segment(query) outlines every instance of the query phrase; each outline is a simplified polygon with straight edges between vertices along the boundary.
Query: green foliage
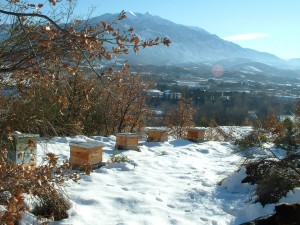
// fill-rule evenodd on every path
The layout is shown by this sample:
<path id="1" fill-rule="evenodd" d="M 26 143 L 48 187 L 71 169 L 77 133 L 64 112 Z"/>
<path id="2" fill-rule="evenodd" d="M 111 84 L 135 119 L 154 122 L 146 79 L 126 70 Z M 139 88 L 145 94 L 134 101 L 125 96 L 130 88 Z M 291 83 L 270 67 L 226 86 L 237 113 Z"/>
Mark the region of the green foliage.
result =
<path id="1" fill-rule="evenodd" d="M 256 130 L 254 130 L 249 134 L 240 139 L 236 140 L 235 143 L 237 145 L 242 149 L 245 149 L 253 147 L 259 147 L 264 143 L 268 141 L 268 138 L 264 132 Z"/>
<path id="2" fill-rule="evenodd" d="M 162 156 L 167 155 L 169 154 L 165 151 L 160 151 L 162 152 L 157 152 L 156 155 L 158 156 Z"/>
<path id="3" fill-rule="evenodd" d="M 130 161 L 128 157 L 129 156 L 123 155 L 119 155 L 115 154 L 109 159 L 108 164 L 118 163 L 127 162 L 129 162 Z"/>
<path id="4" fill-rule="evenodd" d="M 296 141 L 296 135 L 299 131 L 299 127 L 290 119 L 285 119 L 282 124 L 283 124 L 284 129 L 283 131 L 283 135 L 279 138 L 277 139 L 275 143 L 280 147 L 287 150 L 289 154 L 290 153 L 295 152 L 297 148 Z"/>
<path id="5" fill-rule="evenodd" d="M 297 119 L 291 120 L 289 117 L 282 122 L 279 122 L 273 123 L 273 126 L 268 126 L 268 128 L 271 132 L 273 135 L 273 142 L 279 147 L 286 150 L 288 154 L 292 154 L 296 152 L 297 152 L 299 145 L 296 143 L 299 142 L 300 127 Z"/>
<path id="6" fill-rule="evenodd" d="M 209 124 L 206 118 L 205 117 L 201 117 L 199 122 L 199 126 L 202 127 L 208 127 L 209 125 Z"/>

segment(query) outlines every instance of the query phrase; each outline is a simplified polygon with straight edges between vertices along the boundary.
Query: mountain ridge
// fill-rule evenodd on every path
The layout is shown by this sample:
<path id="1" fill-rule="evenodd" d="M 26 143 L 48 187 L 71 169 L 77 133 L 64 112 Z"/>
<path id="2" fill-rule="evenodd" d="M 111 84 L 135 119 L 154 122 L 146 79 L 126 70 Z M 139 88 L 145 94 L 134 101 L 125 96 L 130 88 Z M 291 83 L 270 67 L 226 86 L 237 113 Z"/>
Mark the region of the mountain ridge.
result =
<path id="1" fill-rule="evenodd" d="M 264 63 L 269 66 L 280 68 L 300 69 L 300 60 L 291 60 L 287 61 L 280 58 L 273 54 L 262 52 L 247 48 L 244 48 L 232 42 L 224 40 L 216 35 L 209 32 L 199 27 L 189 26 L 178 24 L 153 14 L 146 12 L 145 14 L 136 12 L 126 12 L 127 18 L 120 21 L 120 27 L 126 28 L 131 27 L 135 28 L 135 33 L 142 39 L 156 38 L 157 36 L 170 38 L 171 42 L 170 47 L 158 46 L 151 48 L 142 49 L 138 54 L 138 58 L 134 53 L 130 53 L 123 58 L 134 64 L 163 65 L 175 65 L 194 64 L 206 62 L 212 62 L 224 61 L 232 59 L 248 59 L 254 62 Z M 90 23 L 98 23 L 104 20 L 108 22 L 116 18 L 118 14 L 107 13 L 90 19 Z"/>

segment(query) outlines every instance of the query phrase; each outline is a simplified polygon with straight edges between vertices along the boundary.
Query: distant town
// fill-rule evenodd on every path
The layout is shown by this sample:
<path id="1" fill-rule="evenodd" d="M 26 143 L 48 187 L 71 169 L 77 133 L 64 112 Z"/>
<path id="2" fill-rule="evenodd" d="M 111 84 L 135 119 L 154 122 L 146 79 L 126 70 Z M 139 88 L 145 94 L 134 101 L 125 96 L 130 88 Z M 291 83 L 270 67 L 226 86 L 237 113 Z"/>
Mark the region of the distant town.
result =
<path id="1" fill-rule="evenodd" d="M 208 121 L 214 119 L 221 125 L 230 125 L 228 124 L 242 125 L 250 121 L 264 118 L 269 114 L 274 114 L 280 117 L 290 116 L 293 114 L 295 105 L 300 96 L 300 79 L 286 76 L 273 76 L 262 74 L 254 74 L 246 71 L 238 72 L 230 72 L 226 71 L 220 76 L 215 76 L 209 71 L 205 71 L 201 74 L 195 72 L 195 68 L 190 70 L 186 69 L 170 67 L 159 68 L 155 67 L 146 67 L 149 71 L 137 72 L 132 72 L 142 74 L 144 77 L 153 79 L 155 84 L 153 88 L 147 91 L 147 96 L 149 100 L 149 106 L 162 117 L 166 108 L 170 107 L 183 98 L 187 98 L 192 100 L 194 106 L 198 109 L 196 115 L 195 121 Z"/>

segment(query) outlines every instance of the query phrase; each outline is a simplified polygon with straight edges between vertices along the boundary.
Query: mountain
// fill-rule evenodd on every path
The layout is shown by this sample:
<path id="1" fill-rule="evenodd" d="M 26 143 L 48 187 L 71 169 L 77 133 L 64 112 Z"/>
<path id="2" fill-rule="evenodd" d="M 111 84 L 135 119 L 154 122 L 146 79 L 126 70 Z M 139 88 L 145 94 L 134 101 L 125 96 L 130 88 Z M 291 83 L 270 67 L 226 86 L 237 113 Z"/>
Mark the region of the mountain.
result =
<path id="1" fill-rule="evenodd" d="M 300 58 L 296 58 L 292 59 L 287 60 L 287 62 L 286 63 L 292 67 L 297 68 L 295 69 L 300 69 Z"/>
<path id="2" fill-rule="evenodd" d="M 138 63 L 160 65 L 175 65 L 189 63 L 196 63 L 208 61 L 210 62 L 219 60 L 239 58 L 249 59 L 253 61 L 264 63 L 272 65 L 284 64 L 283 60 L 274 55 L 268 53 L 255 51 L 251 49 L 243 48 L 236 44 L 222 39 L 217 36 L 206 31 L 200 28 L 187 26 L 174 23 L 170 21 L 154 15 L 148 12 L 144 14 L 127 12 L 126 15 L 128 17 L 120 22 L 122 27 L 133 27 L 137 35 L 143 39 L 159 37 L 168 37 L 172 42 L 170 47 L 160 46 L 159 47 L 147 48 L 140 51 L 138 57 L 133 54 L 129 55 L 128 59 L 134 63 Z M 90 23 L 96 23 L 103 20 L 110 21 L 117 17 L 117 14 L 104 14 L 104 15 L 90 19 Z"/>
<path id="3" fill-rule="evenodd" d="M 300 78 L 300 59 L 286 60 L 281 59 L 275 55 L 264 52 L 260 52 L 252 49 L 244 48 L 238 45 L 220 38 L 216 35 L 210 33 L 201 28 L 177 24 L 148 12 L 144 14 L 140 13 L 126 12 L 127 18 L 120 21 L 119 27 L 121 30 L 126 28 L 133 27 L 137 35 L 142 39 L 146 39 L 160 37 L 168 37 L 171 41 L 171 45 L 168 47 L 162 45 L 149 48 L 141 49 L 137 56 L 132 52 L 127 55 L 121 56 L 123 60 L 128 60 L 129 64 L 136 64 L 160 66 L 177 66 L 175 67 L 192 66 L 201 67 L 211 70 L 211 66 L 219 64 L 227 71 L 247 73 L 250 74 L 262 74 L 280 77 L 286 77 L 290 76 L 296 78 Z M 111 14 L 107 13 L 97 17 L 92 18 L 88 21 L 92 26 L 102 21 L 111 22 L 117 18 L 118 14 Z"/>
<path id="4" fill-rule="evenodd" d="M 284 61 L 279 64 L 281 66 L 276 66 L 248 59 L 235 58 L 233 59 L 228 59 L 217 61 L 214 63 L 221 65 L 223 65 L 224 69 L 224 70 L 232 72 L 238 72 L 239 74 L 258 75 L 261 79 L 261 76 L 272 77 L 276 76 L 279 77 L 287 78 L 287 77 L 292 79 L 295 78 L 299 78 L 300 76 L 300 71 L 296 66 L 296 62 L 294 66 L 286 64 L 284 64 Z"/>

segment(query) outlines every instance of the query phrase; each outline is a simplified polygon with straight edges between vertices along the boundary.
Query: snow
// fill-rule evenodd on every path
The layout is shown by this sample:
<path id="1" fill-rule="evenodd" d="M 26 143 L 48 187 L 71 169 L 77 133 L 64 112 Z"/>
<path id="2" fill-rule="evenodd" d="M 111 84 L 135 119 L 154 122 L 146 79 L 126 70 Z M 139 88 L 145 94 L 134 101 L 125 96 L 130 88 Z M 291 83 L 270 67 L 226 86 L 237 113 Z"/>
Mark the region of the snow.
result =
<path id="1" fill-rule="evenodd" d="M 257 72 L 263 72 L 263 71 L 253 66 L 246 66 L 242 68 L 246 70 L 248 71 Z"/>
<path id="2" fill-rule="evenodd" d="M 157 16 L 155 14 L 149 11 L 148 11 L 144 14 L 146 15 L 153 16 Z"/>
<path id="3" fill-rule="evenodd" d="M 240 127 L 234 126 L 218 126 L 219 130 L 223 132 L 223 134 L 228 136 L 232 138 L 234 140 L 239 139 L 250 134 L 253 129 L 251 126 L 238 126 Z"/>
<path id="4" fill-rule="evenodd" d="M 243 154 L 236 152 L 235 147 L 229 142 L 223 142 L 209 141 L 197 144 L 186 140 L 174 139 L 161 143 L 140 141 L 139 151 L 118 151 L 114 150 L 116 140 L 114 136 L 104 137 L 95 137 L 77 136 L 75 137 L 57 137 L 50 140 L 41 141 L 38 146 L 38 162 L 42 162 L 42 156 L 48 152 L 54 152 L 63 160 L 68 159 L 70 155 L 69 142 L 77 142 L 94 141 L 104 143 L 103 154 L 103 161 L 107 161 L 115 154 L 128 156 L 129 162 L 114 163 L 97 169 L 89 176 L 84 174 L 79 183 L 68 181 L 65 188 L 73 205 L 69 212 L 69 218 L 49 224 L 102 224 L 109 225 L 172 224 L 236 225 L 273 212 L 275 205 L 271 204 L 264 207 L 259 203 L 253 203 L 255 186 L 240 182 L 247 176 L 244 168 L 237 170 L 244 159 Z M 300 201 L 300 188 L 296 188 L 294 192 L 290 192 L 280 202 L 291 202 Z M 32 217 L 26 215 L 22 224 L 33 224 Z"/>
<path id="5" fill-rule="evenodd" d="M 133 12 L 129 12 L 132 16 L 137 17 L 135 13 Z"/>

